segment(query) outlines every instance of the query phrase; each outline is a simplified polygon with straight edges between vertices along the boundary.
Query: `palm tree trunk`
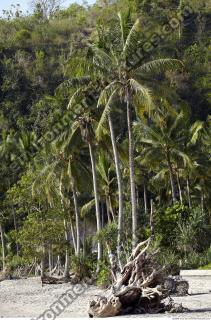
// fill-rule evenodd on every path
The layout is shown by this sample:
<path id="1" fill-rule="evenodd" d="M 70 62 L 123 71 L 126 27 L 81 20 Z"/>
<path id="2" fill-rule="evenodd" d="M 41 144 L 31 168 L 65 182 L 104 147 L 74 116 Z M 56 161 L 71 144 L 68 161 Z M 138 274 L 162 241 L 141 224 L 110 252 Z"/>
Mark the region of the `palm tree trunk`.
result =
<path id="1" fill-rule="evenodd" d="M 46 254 L 45 245 L 43 245 L 42 250 L 41 266 L 41 277 L 44 277 L 45 273 L 45 262 Z"/>
<path id="2" fill-rule="evenodd" d="M 116 267 L 114 254 L 113 254 L 110 246 L 107 241 L 106 243 L 108 256 L 111 268 L 111 272 L 113 279 L 113 281 L 116 281 Z"/>
<path id="3" fill-rule="evenodd" d="M 176 173 L 177 177 L 177 182 L 179 193 L 180 203 L 183 204 L 183 200 L 182 191 L 180 183 L 179 175 L 177 171 L 177 175 Z"/>
<path id="4" fill-rule="evenodd" d="M 110 113 L 108 117 L 110 131 L 112 144 L 114 157 L 115 166 L 117 179 L 118 189 L 119 210 L 118 217 L 118 226 L 117 245 L 117 252 L 118 262 L 121 270 L 122 270 L 121 257 L 120 258 L 121 252 L 121 245 L 123 226 L 123 189 L 121 173 L 120 168 L 120 162 L 116 144 L 115 134 L 114 131 L 112 119 Z"/>
<path id="5" fill-rule="evenodd" d="M 187 188 L 187 192 L 188 200 L 189 208 L 191 209 L 192 208 L 192 204 L 190 191 L 190 187 L 189 178 L 186 179 Z"/>
<path id="6" fill-rule="evenodd" d="M 5 250 L 5 246 L 4 233 L 4 229 L 2 224 L 0 221 L 0 231 L 1 239 L 2 251 L 1 249 L 2 253 L 2 263 L 3 271 L 5 270 L 6 264 L 5 257 L 6 259 Z"/>
<path id="7" fill-rule="evenodd" d="M 86 255 L 86 217 L 84 217 L 83 226 L 83 257 L 87 256 Z"/>
<path id="8" fill-rule="evenodd" d="M 48 257 L 49 271 L 50 275 L 51 273 L 53 268 L 53 264 L 52 261 L 53 263 L 52 259 L 53 261 L 52 256 L 52 248 L 50 244 L 48 251 Z"/>
<path id="9" fill-rule="evenodd" d="M 113 221 L 116 222 L 115 216 L 112 204 L 111 198 L 110 194 L 108 198 L 109 200 L 109 205 L 111 206 L 109 206 Z"/>
<path id="10" fill-rule="evenodd" d="M 134 249 L 137 243 L 137 204 L 136 195 L 135 178 L 135 174 L 134 153 L 134 142 L 132 130 L 132 125 L 131 112 L 129 95 L 128 88 L 126 93 L 127 105 L 127 120 L 128 128 L 129 148 L 129 159 L 130 179 L 131 198 L 132 216 L 132 245 Z"/>
<path id="11" fill-rule="evenodd" d="M 145 183 L 144 185 L 144 204 L 145 214 L 146 216 L 148 212 L 147 199 L 147 191 Z"/>
<path id="12" fill-rule="evenodd" d="M 78 199 L 75 186 L 74 180 L 73 179 L 72 186 L 73 196 L 75 212 L 76 228 L 76 256 L 78 256 L 79 258 L 80 252 L 80 222 L 79 224 L 80 218 L 80 214 L 79 210 Z"/>
<path id="13" fill-rule="evenodd" d="M 74 250 L 75 252 L 75 256 L 77 252 L 76 239 L 74 227 L 72 219 L 71 213 L 69 210 L 69 217 L 71 232 L 73 243 Z"/>
<path id="14" fill-rule="evenodd" d="M 65 264 L 64 277 L 68 278 L 69 276 L 69 264 L 70 266 L 69 259 L 69 251 L 67 247 L 65 250 Z M 63 212 L 64 216 L 65 215 L 65 211 L 64 198 L 62 187 L 62 181 L 60 181 L 59 189 L 60 193 L 61 204 Z M 65 217 L 64 220 L 64 233 L 66 244 L 67 246 L 68 240 L 67 223 L 66 218 Z"/>
<path id="15" fill-rule="evenodd" d="M 106 211 L 107 215 L 108 223 L 111 223 L 111 217 L 109 207 L 110 209 L 109 200 L 106 196 Z"/>
<path id="16" fill-rule="evenodd" d="M 12 211 L 14 226 L 14 228 L 17 234 L 18 230 L 17 222 L 15 210 L 13 204 L 12 207 Z M 16 243 L 16 251 L 17 257 L 19 254 L 19 246 L 17 242 Z"/>
<path id="17" fill-rule="evenodd" d="M 103 230 L 104 226 L 104 207 L 102 203 L 101 204 L 100 208 L 101 206 L 101 227 Z"/>
<path id="18" fill-rule="evenodd" d="M 174 179 L 172 164 L 170 158 L 169 152 L 167 152 L 167 159 L 169 172 L 170 178 L 171 187 L 172 195 L 172 199 L 173 203 L 176 203 L 177 202 L 176 193 L 176 189 Z"/>
<path id="19" fill-rule="evenodd" d="M 201 191 L 201 208 L 203 214 L 204 212 L 204 198 L 203 191 Z"/>
<path id="20" fill-rule="evenodd" d="M 101 229 L 100 209 L 99 202 L 99 198 L 97 182 L 96 166 L 95 161 L 94 153 L 93 148 L 91 143 L 89 143 L 89 150 L 91 162 L 92 170 L 93 183 L 95 202 L 96 217 L 97 227 L 97 231 L 98 233 Z M 102 247 L 100 242 L 98 240 L 98 258 L 97 256 L 98 262 L 98 270 L 99 268 L 99 262 L 101 261 L 102 257 Z"/>
<path id="21" fill-rule="evenodd" d="M 70 266 L 69 255 L 69 251 L 67 247 L 65 250 L 65 262 L 64 277 L 67 278 L 69 277 L 69 270 Z M 64 218 L 64 222 L 65 238 L 66 244 L 67 246 L 68 239 L 67 224 L 66 218 L 65 220 Z"/>

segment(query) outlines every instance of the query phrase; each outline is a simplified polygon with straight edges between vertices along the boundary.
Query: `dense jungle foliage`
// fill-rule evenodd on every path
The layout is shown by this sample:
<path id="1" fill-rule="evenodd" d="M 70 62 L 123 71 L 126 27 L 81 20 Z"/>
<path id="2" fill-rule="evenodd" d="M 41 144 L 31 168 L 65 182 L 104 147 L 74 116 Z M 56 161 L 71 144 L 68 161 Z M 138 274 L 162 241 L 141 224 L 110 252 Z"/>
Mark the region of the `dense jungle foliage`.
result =
<path id="1" fill-rule="evenodd" d="M 208 0 L 110 0 L 98 1 L 93 5 L 83 5 L 73 4 L 65 9 L 60 8 L 59 2 L 50 1 L 35 1 L 32 13 L 22 14 L 20 6 L 14 6 L 8 11 L 4 11 L 0 20 L 0 213 L 1 254 L 0 268 L 28 270 L 39 265 L 42 274 L 60 265 L 66 277 L 71 269 L 85 276 L 98 269 L 98 284 L 109 282 L 109 268 L 121 268 L 132 248 L 149 234 L 149 215 L 153 210 L 155 229 L 154 248 L 159 248 L 159 258 L 162 263 L 171 266 L 174 273 L 180 268 L 197 268 L 211 263 L 211 125 L 210 121 L 211 51 L 210 35 L 211 29 L 211 6 Z"/>

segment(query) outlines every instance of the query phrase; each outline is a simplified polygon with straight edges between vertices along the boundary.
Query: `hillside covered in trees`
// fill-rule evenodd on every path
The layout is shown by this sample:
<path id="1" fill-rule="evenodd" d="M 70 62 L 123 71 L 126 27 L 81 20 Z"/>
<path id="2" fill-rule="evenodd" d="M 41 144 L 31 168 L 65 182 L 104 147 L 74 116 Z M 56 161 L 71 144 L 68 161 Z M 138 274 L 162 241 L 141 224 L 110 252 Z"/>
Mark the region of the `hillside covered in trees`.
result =
<path id="1" fill-rule="evenodd" d="M 97 283 L 106 285 L 111 279 L 110 272 L 121 268 L 137 243 L 146 239 L 150 232 L 150 211 L 154 217 L 155 238 L 152 245 L 154 250 L 159 249 L 158 259 L 160 263 L 171 266 L 173 272 L 177 272 L 178 268 L 197 268 L 211 263 L 211 112 L 210 108 L 211 96 L 211 51 L 210 34 L 211 10 L 210 3 L 205 0 L 116 0 L 98 1 L 92 6 L 74 4 L 65 9 L 61 9 L 58 2 L 50 1 L 35 1 L 32 14 L 22 14 L 20 6 L 13 6 L 10 11 L 4 11 L 0 21 L 0 226 L 1 243 L 0 269 L 7 268 L 28 274 L 31 270 L 50 271 L 55 270 L 67 276 L 71 269 L 82 277 L 92 274 L 97 268 Z"/>

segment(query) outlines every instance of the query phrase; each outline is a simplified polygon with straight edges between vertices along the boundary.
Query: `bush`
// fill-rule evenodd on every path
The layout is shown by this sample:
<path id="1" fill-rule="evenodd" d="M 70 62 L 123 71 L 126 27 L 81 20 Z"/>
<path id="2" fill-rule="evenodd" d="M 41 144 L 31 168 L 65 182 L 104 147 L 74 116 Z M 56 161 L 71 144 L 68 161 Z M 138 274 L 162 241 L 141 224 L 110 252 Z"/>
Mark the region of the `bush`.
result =
<path id="1" fill-rule="evenodd" d="M 101 231 L 97 233 L 96 238 L 97 241 L 99 241 L 103 244 L 104 244 L 108 243 L 113 251 L 116 247 L 117 230 L 118 230 L 117 224 L 114 222 L 111 223 L 107 224 Z"/>
<path id="2" fill-rule="evenodd" d="M 181 261 L 179 257 L 175 252 L 168 249 L 164 251 L 163 251 L 159 254 L 157 260 L 158 258 L 158 263 L 162 266 L 166 266 L 167 272 L 172 275 L 178 275 L 180 270 L 181 265 Z"/>
<path id="3" fill-rule="evenodd" d="M 205 270 L 211 270 L 211 263 L 209 263 L 209 264 L 201 267 L 198 269 Z"/>
<path id="4" fill-rule="evenodd" d="M 193 253 L 193 258 L 196 252 L 201 253 L 208 249 L 211 239 L 210 227 L 207 220 L 207 214 L 201 211 L 201 208 L 195 208 L 190 211 L 188 217 L 184 220 L 178 222 L 177 235 L 177 247 L 178 251 L 186 257 L 188 255 Z"/>
<path id="5" fill-rule="evenodd" d="M 7 256 L 7 261 L 8 267 L 9 265 L 12 270 L 13 270 L 24 265 L 28 264 L 26 260 L 22 257 L 16 255 L 11 257 L 9 256 Z"/>
<path id="6" fill-rule="evenodd" d="M 172 206 L 167 208 L 166 208 L 158 210 L 155 219 L 155 233 L 160 236 L 160 245 L 164 247 L 173 248 L 173 251 L 174 250 L 176 242 L 178 227 L 178 223 L 184 221 L 187 217 L 188 216 L 190 211 L 188 207 L 187 206 L 177 203 Z"/>
<path id="7" fill-rule="evenodd" d="M 196 269 L 203 263 L 202 260 L 202 256 L 199 254 L 195 252 L 192 252 L 192 253 L 188 255 L 181 260 L 181 268 L 184 269 Z"/>
<path id="8" fill-rule="evenodd" d="M 71 268 L 72 272 L 73 272 L 81 279 L 85 278 L 86 277 L 91 277 L 93 269 L 93 261 L 89 259 L 82 256 L 76 257 L 77 256 L 72 256 L 71 264 Z"/>
<path id="9" fill-rule="evenodd" d="M 26 30 L 27 29 L 23 29 L 17 32 L 16 33 L 14 37 L 14 39 L 15 43 L 23 45 L 27 44 L 30 39 L 31 39 L 31 35 L 30 31 Z"/>
<path id="10" fill-rule="evenodd" d="M 98 273 L 97 280 L 97 285 L 101 287 L 106 288 L 111 284 L 111 276 L 109 268 L 106 264 L 102 264 L 100 267 L 100 272 Z"/>

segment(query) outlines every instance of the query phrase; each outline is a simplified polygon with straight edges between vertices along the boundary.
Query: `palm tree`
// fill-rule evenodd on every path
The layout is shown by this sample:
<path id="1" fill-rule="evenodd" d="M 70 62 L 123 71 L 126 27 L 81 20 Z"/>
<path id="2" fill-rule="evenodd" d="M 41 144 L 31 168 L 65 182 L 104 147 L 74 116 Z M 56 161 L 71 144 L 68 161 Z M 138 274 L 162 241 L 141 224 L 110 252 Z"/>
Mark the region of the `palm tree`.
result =
<path id="1" fill-rule="evenodd" d="M 51 147 L 51 152 L 47 157 L 45 153 L 43 158 L 44 162 L 45 162 L 36 178 L 36 179 L 33 185 L 33 195 L 36 188 L 38 184 L 40 189 L 42 185 L 43 194 L 46 194 L 47 201 L 52 208 L 58 196 L 60 201 L 62 211 L 64 228 L 64 236 L 66 244 L 68 243 L 68 232 L 67 213 L 70 209 L 69 208 L 69 199 L 67 199 L 67 190 L 69 190 L 70 186 L 68 171 L 68 160 L 64 158 L 63 154 L 61 154 L 55 145 Z M 72 233 L 73 242 L 75 249 L 76 256 L 80 254 L 80 236 L 79 232 L 76 233 L 76 244 L 75 241 L 75 236 L 74 232 L 73 225 L 71 229 Z M 64 276 L 67 277 L 69 276 L 70 259 L 69 258 L 69 249 L 70 248 L 66 247 L 65 252 L 65 263 Z M 76 231 L 80 231 L 79 230 L 79 225 L 78 210 L 75 214 L 76 226 Z"/>
<path id="2" fill-rule="evenodd" d="M 116 220 L 113 207 L 113 203 L 117 204 L 116 203 L 116 194 L 115 190 L 116 186 L 116 179 L 114 175 L 113 167 L 105 151 L 106 150 L 101 150 L 99 153 L 97 165 L 97 170 L 100 181 L 99 179 L 101 203 L 105 203 L 106 207 L 108 221 L 109 223 Z"/>
<path id="3" fill-rule="evenodd" d="M 120 269 L 121 271 L 122 269 L 121 256 L 121 246 L 123 227 L 123 189 L 121 172 L 120 167 L 120 161 L 118 152 L 117 147 L 115 135 L 112 118 L 110 114 L 109 113 L 108 118 L 109 126 L 112 144 L 116 172 L 118 188 L 119 207 L 118 220 L 118 226 L 117 245 L 117 254 L 118 262 Z"/>
<path id="4" fill-rule="evenodd" d="M 76 233 L 76 255 L 79 256 L 80 254 L 80 215 L 79 202 L 77 193 L 79 190 L 84 191 L 88 189 L 90 185 L 90 172 L 82 158 L 82 152 L 80 148 L 83 142 L 79 137 L 79 128 L 75 128 L 75 130 L 68 128 L 64 135 L 58 138 L 61 144 L 60 148 L 62 153 L 60 155 L 62 156 L 63 160 L 66 159 L 67 165 L 67 174 L 70 180 L 70 190 L 72 190 L 75 215 Z M 86 180 L 86 189 L 84 186 Z"/>
<path id="5" fill-rule="evenodd" d="M 173 203 L 177 202 L 176 177 L 175 172 L 181 159 L 185 167 L 192 168 L 194 164 L 185 149 L 184 138 L 186 135 L 187 127 L 183 124 L 185 124 L 185 115 L 183 111 L 176 113 L 176 110 L 174 116 L 167 113 L 160 112 L 156 109 L 156 113 L 152 119 L 150 125 L 144 123 L 140 121 L 136 123 L 134 128 L 136 135 L 138 139 L 144 146 L 144 152 L 143 150 L 144 158 L 144 164 L 155 162 L 155 166 L 161 168 L 157 174 L 160 177 L 168 171 L 171 188 L 172 201 Z M 164 164 L 167 164 L 165 169 Z M 160 167 L 160 163 L 162 166 Z M 155 179 L 156 177 L 152 178 Z"/>
<path id="6" fill-rule="evenodd" d="M 74 156 L 70 156 L 71 152 L 75 152 L 74 150 L 80 150 L 81 146 L 85 142 L 88 147 L 90 159 L 93 184 L 95 202 L 95 206 L 97 227 L 97 232 L 100 232 L 101 228 L 101 219 L 99 197 L 99 193 L 97 179 L 97 175 L 95 153 L 94 149 L 95 139 L 93 124 L 95 121 L 91 114 L 91 110 L 87 111 L 82 108 L 78 114 L 75 110 L 75 119 L 72 124 L 72 126 L 67 128 L 59 138 L 60 141 L 63 141 L 64 147 L 68 149 L 70 154 L 66 156 L 74 159 Z M 77 104 L 80 99 L 83 99 L 85 90 L 78 89 L 75 93 L 71 98 L 68 105 L 68 109 L 73 109 Z M 85 165 L 79 167 L 79 163 L 77 160 L 77 170 L 73 170 L 70 166 L 68 171 L 73 178 L 76 172 L 81 170 L 86 171 L 85 179 L 89 171 Z M 86 77 L 81 79 L 75 79 L 68 82 L 84 87 L 91 80 Z M 99 268 L 99 263 L 102 259 L 102 246 L 98 240 L 98 266 Z M 71 183 L 73 183 L 77 180 L 73 179 Z M 75 144 L 74 149 L 73 148 L 73 144 Z M 82 176 L 81 172 L 79 176 Z M 73 191 L 75 188 L 73 185 Z M 69 161 L 69 164 L 70 165 L 71 161 Z M 83 185 L 84 188 L 84 182 Z M 76 195 L 76 193 L 73 194 Z"/>
<path id="7" fill-rule="evenodd" d="M 132 129 L 132 107 L 134 107 L 138 113 L 142 112 L 144 107 L 148 109 L 152 107 L 152 100 L 150 90 L 144 84 L 149 76 L 171 69 L 175 69 L 182 66 L 181 62 L 175 59 L 160 59 L 145 63 L 141 65 L 141 61 L 134 65 L 130 65 L 130 57 L 135 53 L 138 48 L 141 31 L 141 25 L 140 18 L 136 21 L 131 29 L 129 28 L 130 22 L 130 16 L 129 14 L 124 17 L 119 13 L 119 35 L 116 36 L 117 50 L 111 45 L 103 48 L 93 47 L 94 57 L 93 62 L 109 84 L 106 85 L 99 98 L 98 105 L 105 107 L 98 127 L 98 135 L 107 117 L 111 113 L 111 108 L 115 103 L 116 98 L 118 97 L 124 101 L 126 105 L 127 122 L 128 130 L 129 148 L 128 152 L 129 156 L 130 182 L 131 205 L 132 211 L 132 237 L 133 247 L 135 247 L 137 240 L 137 205 L 135 179 L 134 148 L 134 141 Z M 121 220 L 120 216 L 119 223 Z"/>
<path id="8" fill-rule="evenodd" d="M 79 126 L 83 140 L 88 144 L 91 163 L 93 181 L 93 185 L 95 202 L 96 217 L 97 225 L 97 232 L 101 232 L 101 218 L 100 211 L 99 198 L 99 194 L 97 180 L 96 162 L 95 157 L 93 143 L 94 136 L 94 132 L 92 126 L 92 122 L 93 122 L 91 117 L 87 115 L 83 115 L 85 116 L 79 118 L 78 121 Z M 100 241 L 98 241 L 98 271 L 99 269 L 99 263 L 102 259 L 102 247 Z"/>

